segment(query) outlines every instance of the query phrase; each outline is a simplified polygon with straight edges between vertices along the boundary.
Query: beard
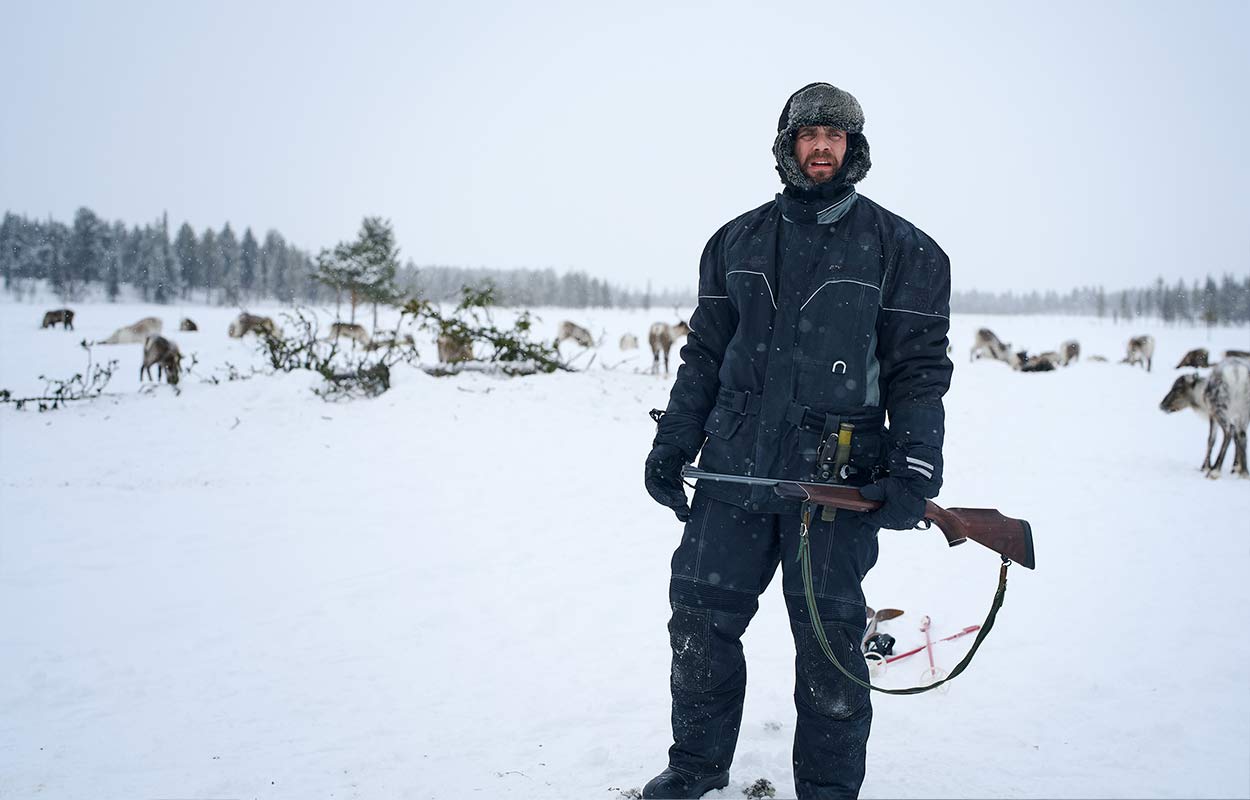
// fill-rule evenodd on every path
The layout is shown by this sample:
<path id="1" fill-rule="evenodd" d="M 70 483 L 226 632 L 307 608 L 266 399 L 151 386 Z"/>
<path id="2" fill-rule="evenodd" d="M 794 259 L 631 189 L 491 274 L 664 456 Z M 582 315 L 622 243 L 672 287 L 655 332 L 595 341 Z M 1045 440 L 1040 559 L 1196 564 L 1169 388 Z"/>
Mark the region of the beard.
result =
<path id="1" fill-rule="evenodd" d="M 803 172 L 809 179 L 818 184 L 827 182 L 833 179 L 841 167 L 841 163 L 829 153 L 821 153 L 817 152 L 809 155 L 804 161 L 801 166 Z M 814 163 L 824 161 L 829 165 L 815 168 Z"/>

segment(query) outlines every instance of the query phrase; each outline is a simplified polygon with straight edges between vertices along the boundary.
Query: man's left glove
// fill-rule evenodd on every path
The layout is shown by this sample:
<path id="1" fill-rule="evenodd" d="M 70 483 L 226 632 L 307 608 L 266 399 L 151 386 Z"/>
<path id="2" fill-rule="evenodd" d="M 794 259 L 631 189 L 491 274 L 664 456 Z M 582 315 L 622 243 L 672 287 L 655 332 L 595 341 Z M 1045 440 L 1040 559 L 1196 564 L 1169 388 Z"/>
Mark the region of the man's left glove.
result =
<path id="1" fill-rule="evenodd" d="M 653 499 L 662 505 L 672 508 L 679 521 L 686 522 L 689 518 L 690 514 L 680 474 L 683 465 L 691 461 L 684 451 L 675 445 L 664 443 L 655 444 L 645 462 L 645 487 Z"/>
<path id="2" fill-rule="evenodd" d="M 898 530 L 912 530 L 924 517 L 927 499 L 937 497 L 942 483 L 942 461 L 940 451 L 925 446 L 908 449 L 895 448 L 888 459 L 889 476 L 861 488 L 860 493 L 865 499 L 882 502 L 883 506 L 863 516 L 865 522 L 876 527 Z"/>

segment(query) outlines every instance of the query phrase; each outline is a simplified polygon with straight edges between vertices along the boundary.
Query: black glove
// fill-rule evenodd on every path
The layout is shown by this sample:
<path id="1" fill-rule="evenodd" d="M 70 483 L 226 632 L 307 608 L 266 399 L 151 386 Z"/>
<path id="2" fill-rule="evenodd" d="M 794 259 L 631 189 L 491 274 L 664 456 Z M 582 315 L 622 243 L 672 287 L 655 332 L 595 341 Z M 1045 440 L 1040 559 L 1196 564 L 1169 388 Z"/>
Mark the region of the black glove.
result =
<path id="1" fill-rule="evenodd" d="M 689 520 L 690 512 L 680 475 L 682 466 L 691 460 L 680 448 L 671 444 L 661 443 L 655 445 L 645 461 L 645 487 L 653 499 L 662 505 L 672 508 L 678 519 L 683 522 Z"/>
<path id="2" fill-rule="evenodd" d="M 924 517 L 927 499 L 936 497 L 942 484 L 942 461 L 940 452 L 933 448 L 917 447 L 910 450 L 895 448 L 888 460 L 889 476 L 861 488 L 860 493 L 865 499 L 883 502 L 880 508 L 865 515 L 864 522 L 877 527 L 898 530 L 912 530 Z"/>

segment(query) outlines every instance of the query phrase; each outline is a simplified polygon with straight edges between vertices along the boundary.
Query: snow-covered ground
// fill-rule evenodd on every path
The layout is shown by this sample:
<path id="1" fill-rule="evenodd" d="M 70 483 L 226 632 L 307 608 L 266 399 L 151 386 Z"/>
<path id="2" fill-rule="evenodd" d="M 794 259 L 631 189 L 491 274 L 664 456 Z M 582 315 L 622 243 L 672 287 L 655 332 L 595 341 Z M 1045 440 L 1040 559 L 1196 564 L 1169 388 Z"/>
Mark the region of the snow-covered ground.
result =
<path id="1" fill-rule="evenodd" d="M 210 384 L 196 378 L 259 362 L 251 342 L 226 338 L 231 309 L 94 304 L 78 306 L 77 331 L 37 329 L 44 306 L 0 302 L 0 386 L 22 396 L 83 368 L 86 355 L 78 345 L 152 313 L 172 332 L 184 314 L 200 323 L 200 332 L 171 334 L 199 362 L 181 392 L 138 393 L 139 345 L 94 348 L 122 363 L 106 398 L 45 414 L 0 406 L 0 797 L 409 798 L 488 796 L 613 799 L 663 768 L 668 741 L 668 563 L 680 526 L 642 490 L 641 471 L 653 429 L 646 410 L 665 405 L 670 381 L 641 373 L 650 356 L 618 351 L 617 340 L 668 313 L 538 310 L 545 336 L 570 317 L 605 339 L 588 371 L 508 380 L 473 374 L 437 379 L 405 367 L 378 399 L 331 405 L 315 397 L 310 373 Z M 961 317 L 953 322 L 955 380 L 948 398 L 945 505 L 995 507 L 1033 523 L 1039 568 L 1012 568 L 1006 606 L 975 663 L 947 694 L 877 698 L 864 797 L 1250 797 L 1250 582 L 1250 481 L 1200 476 L 1207 424 L 1192 413 L 1166 417 L 1157 407 L 1177 373 L 1171 368 L 1189 347 L 1250 349 L 1250 330 L 1115 325 L 1091 319 Z M 882 532 L 882 557 L 865 584 L 870 604 L 909 612 L 882 627 L 908 646 L 922 641 L 917 621 L 930 614 L 938 637 L 982 621 L 995 586 L 998 558 L 975 544 L 948 551 L 937 532 Z M 729 788 L 708 796 L 730 798 L 761 776 L 792 797 L 793 649 L 777 580 L 745 639 L 751 677 L 744 726 Z M 1077 337 L 1087 358 L 1059 373 L 1023 374 L 966 355 L 979 325 L 1036 352 Z M 1119 364 L 1128 336 L 1149 331 L 1159 341 L 1153 373 Z M 894 665 L 882 683 L 914 683 L 924 665 L 919 659 Z M 970 640 L 937 646 L 949 669 Z"/>

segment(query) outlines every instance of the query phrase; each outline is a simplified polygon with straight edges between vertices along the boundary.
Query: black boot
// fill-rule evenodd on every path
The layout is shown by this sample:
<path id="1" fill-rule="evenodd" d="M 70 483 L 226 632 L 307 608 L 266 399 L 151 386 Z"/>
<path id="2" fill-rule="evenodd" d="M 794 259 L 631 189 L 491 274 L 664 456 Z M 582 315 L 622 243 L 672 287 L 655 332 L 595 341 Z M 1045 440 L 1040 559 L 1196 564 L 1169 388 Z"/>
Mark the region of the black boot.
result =
<path id="1" fill-rule="evenodd" d="M 709 791 L 726 787 L 728 783 L 729 773 L 724 772 L 702 777 L 695 776 L 669 768 L 646 784 L 642 791 L 642 798 L 667 799 L 671 800 L 697 798 Z"/>

